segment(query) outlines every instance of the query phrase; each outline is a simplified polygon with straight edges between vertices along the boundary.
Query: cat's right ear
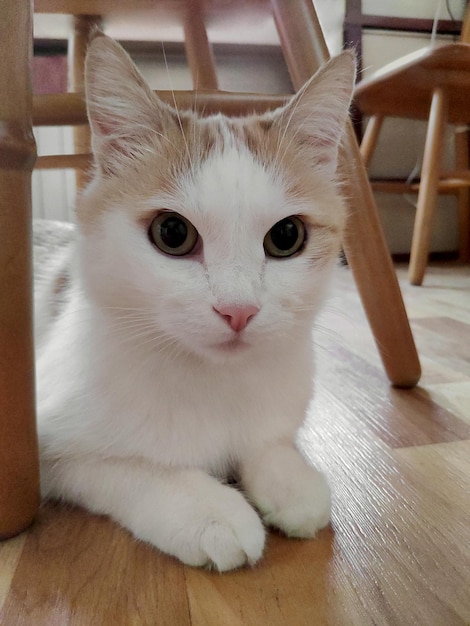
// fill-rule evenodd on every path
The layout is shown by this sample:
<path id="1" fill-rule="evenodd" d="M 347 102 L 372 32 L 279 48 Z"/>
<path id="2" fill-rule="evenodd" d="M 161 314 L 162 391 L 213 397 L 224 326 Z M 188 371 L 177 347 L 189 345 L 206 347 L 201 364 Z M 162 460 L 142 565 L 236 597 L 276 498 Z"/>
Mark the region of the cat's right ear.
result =
<path id="1" fill-rule="evenodd" d="M 326 63 L 291 99 L 284 107 L 274 112 L 274 119 L 287 141 L 296 143 L 307 161 L 321 170 L 326 177 L 334 178 L 337 165 L 338 150 L 346 125 L 354 86 L 356 65 L 354 51 L 346 50 Z"/>
<path id="2" fill-rule="evenodd" d="M 150 89 L 129 56 L 120 45 L 97 30 L 91 41 L 87 53 L 85 69 L 85 85 L 88 117 L 92 133 L 92 145 L 96 163 L 104 174 L 115 174 L 123 167 L 127 166 L 137 157 L 144 154 L 154 142 L 156 137 L 162 137 L 162 131 L 174 122 L 168 109 Z"/>

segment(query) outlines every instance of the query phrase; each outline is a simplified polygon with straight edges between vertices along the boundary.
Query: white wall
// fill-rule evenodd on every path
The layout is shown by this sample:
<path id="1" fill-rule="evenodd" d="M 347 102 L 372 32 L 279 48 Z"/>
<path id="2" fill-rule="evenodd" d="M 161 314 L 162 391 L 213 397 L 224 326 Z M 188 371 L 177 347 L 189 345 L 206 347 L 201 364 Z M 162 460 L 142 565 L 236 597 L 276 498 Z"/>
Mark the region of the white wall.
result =
<path id="1" fill-rule="evenodd" d="M 66 170 L 33 170 L 32 181 L 32 207 L 33 217 L 68 221 L 73 220 L 73 213 L 75 202 L 75 170 Z M 69 127 L 43 127 L 34 129 L 35 136 L 39 155 L 73 153 L 73 129 Z"/>

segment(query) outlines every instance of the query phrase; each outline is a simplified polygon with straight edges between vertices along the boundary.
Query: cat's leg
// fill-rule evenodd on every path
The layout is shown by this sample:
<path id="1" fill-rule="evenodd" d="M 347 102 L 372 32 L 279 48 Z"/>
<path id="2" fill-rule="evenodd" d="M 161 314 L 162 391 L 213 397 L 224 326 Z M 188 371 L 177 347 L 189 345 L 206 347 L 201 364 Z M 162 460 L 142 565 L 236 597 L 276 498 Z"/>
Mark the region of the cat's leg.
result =
<path id="1" fill-rule="evenodd" d="M 176 557 L 188 565 L 214 567 L 221 571 L 233 569 L 246 564 L 253 564 L 262 556 L 265 534 L 263 526 L 257 514 L 244 498 L 241 493 L 199 470 L 183 469 L 158 469 L 144 464 L 122 461 L 97 460 L 91 458 L 45 464 L 43 471 L 43 491 L 45 496 L 58 497 L 77 503 L 94 512 L 108 515 L 130 530 L 137 538 L 151 543 L 163 551 Z"/>
<path id="2" fill-rule="evenodd" d="M 241 477 L 243 486 L 252 501 L 260 511 L 266 524 L 279 528 L 290 537 L 314 537 L 318 530 L 328 525 L 330 517 L 331 499 L 329 486 L 324 475 L 309 465 L 293 444 L 274 443 L 257 451 L 241 463 Z"/>

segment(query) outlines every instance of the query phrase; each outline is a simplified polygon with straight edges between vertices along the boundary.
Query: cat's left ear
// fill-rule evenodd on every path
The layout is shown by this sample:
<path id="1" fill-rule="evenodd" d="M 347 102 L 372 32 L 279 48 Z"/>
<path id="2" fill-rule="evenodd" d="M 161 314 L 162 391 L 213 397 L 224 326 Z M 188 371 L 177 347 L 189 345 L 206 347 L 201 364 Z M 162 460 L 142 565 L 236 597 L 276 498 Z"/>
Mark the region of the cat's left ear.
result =
<path id="1" fill-rule="evenodd" d="M 353 92 L 356 71 L 355 54 L 349 50 L 333 58 L 316 73 L 283 108 L 275 112 L 276 122 L 287 141 L 296 141 L 306 148 L 305 155 L 328 176 L 333 177 L 336 170 L 338 150 L 345 127 Z"/>
<path id="2" fill-rule="evenodd" d="M 89 45 L 86 58 L 85 75 L 86 96 L 88 117 L 92 133 L 92 146 L 96 162 L 103 173 L 112 175 L 117 173 L 151 148 L 157 138 L 165 140 L 165 131 L 173 127 L 174 121 L 170 110 L 151 90 L 128 55 L 120 45 L 97 30 Z"/>

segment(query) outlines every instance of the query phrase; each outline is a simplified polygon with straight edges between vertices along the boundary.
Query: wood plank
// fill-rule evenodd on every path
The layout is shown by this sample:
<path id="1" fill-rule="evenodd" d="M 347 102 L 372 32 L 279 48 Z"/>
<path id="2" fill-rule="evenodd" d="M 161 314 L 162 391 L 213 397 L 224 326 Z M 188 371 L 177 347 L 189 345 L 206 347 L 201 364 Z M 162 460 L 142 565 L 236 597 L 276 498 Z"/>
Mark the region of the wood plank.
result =
<path id="1" fill-rule="evenodd" d="M 0 562 L 1 566 L 0 571 L 0 612 L 8 595 L 12 579 L 16 570 L 17 564 L 27 536 L 24 534 L 6 542 L 0 543 Z"/>
<path id="2" fill-rule="evenodd" d="M 328 568 L 332 553 L 333 534 L 331 530 L 321 531 L 318 539 L 307 541 L 291 541 L 277 534 L 270 535 L 265 560 L 252 570 L 235 572 L 222 576 L 215 573 L 187 570 L 187 582 L 194 626 L 217 626 L 221 624 L 229 626 L 268 624 L 274 626 L 293 624 L 297 626 L 310 626 L 314 624 L 341 623 L 329 620 L 339 618 L 342 613 L 340 599 L 324 574 Z M 325 603 L 327 596 L 332 602 Z M 296 577 L 290 574 L 295 571 Z"/>
<path id="3" fill-rule="evenodd" d="M 470 362 L 469 358 L 470 334 L 470 325 L 448 317 L 441 317 L 437 318 L 431 317 L 414 320 L 413 327 L 420 330 L 420 342 L 421 346 L 428 346 L 431 342 L 433 345 L 433 358 L 445 362 L 448 367 L 458 371 L 465 376 L 470 377 Z"/>
<path id="4" fill-rule="evenodd" d="M 462 382 L 451 382 L 436 384 L 432 386 L 428 386 L 428 391 L 433 401 L 434 402 L 452 412 L 462 420 L 470 423 L 470 381 L 466 379 Z"/>
<path id="5" fill-rule="evenodd" d="M 335 495 L 333 520 L 335 552 L 343 555 L 342 569 L 352 581 L 368 617 L 362 624 L 412 624 L 467 624 L 470 613 L 470 598 L 468 594 L 470 571 L 467 550 L 460 552 L 462 532 L 467 532 L 470 510 L 465 503 L 456 506 L 451 496 L 445 498 L 447 482 L 454 479 L 443 473 L 439 487 L 439 498 L 433 480 L 420 480 L 397 456 L 357 419 L 361 409 L 350 403 L 342 382 L 332 392 L 319 384 L 312 418 L 304 434 L 308 449 L 327 471 L 332 481 Z M 469 473 L 463 473 L 460 480 L 461 489 L 470 489 Z M 352 616 L 343 623 L 360 624 Z M 445 600 L 434 594 L 438 586 Z M 354 611 L 356 604 L 349 606 Z"/>
<path id="6" fill-rule="evenodd" d="M 183 566 L 171 558 L 161 554 L 148 545 L 134 541 L 129 534 L 104 517 L 93 516 L 78 509 L 56 505 L 49 505 L 42 509 L 40 518 L 28 535 L 12 581 L 10 592 L 0 613 L 0 624 L 14 625 L 21 614 L 21 626 L 56 626 L 94 624 L 114 626 L 118 624 L 155 624 L 155 613 L 159 614 L 163 624 L 190 624 L 188 604 L 186 599 Z"/>
<path id="7" fill-rule="evenodd" d="M 426 391 L 419 387 L 408 390 L 390 388 L 385 381 L 381 371 L 356 355 L 341 346 L 331 346 L 328 355 L 328 359 L 324 358 L 321 364 L 326 370 L 323 383 L 330 394 L 334 394 L 337 381 L 341 381 L 342 395 L 345 406 L 360 407 L 355 419 L 389 446 L 394 448 L 470 439 L 470 427 L 447 410 L 433 403 Z"/>
<path id="8" fill-rule="evenodd" d="M 432 590 L 442 601 L 454 606 L 463 619 L 465 624 L 470 624 L 469 592 L 470 584 L 470 541 L 461 542 L 462 532 L 470 526 L 470 491 L 469 487 L 470 465 L 470 441 L 464 441 L 395 451 L 395 456 L 401 463 L 401 470 L 410 476 L 418 489 L 427 488 L 432 482 L 434 495 L 432 501 L 427 503 L 426 509 L 419 511 L 426 523 L 421 525 L 425 538 L 430 533 L 442 533 L 446 538 L 447 560 L 451 562 L 453 571 L 449 571 L 450 580 L 443 587 L 439 576 L 435 576 L 436 568 L 441 567 L 442 547 L 432 554 L 434 563 L 422 570 Z M 456 577 L 468 582 L 467 587 L 458 584 L 454 586 L 450 581 Z"/>

